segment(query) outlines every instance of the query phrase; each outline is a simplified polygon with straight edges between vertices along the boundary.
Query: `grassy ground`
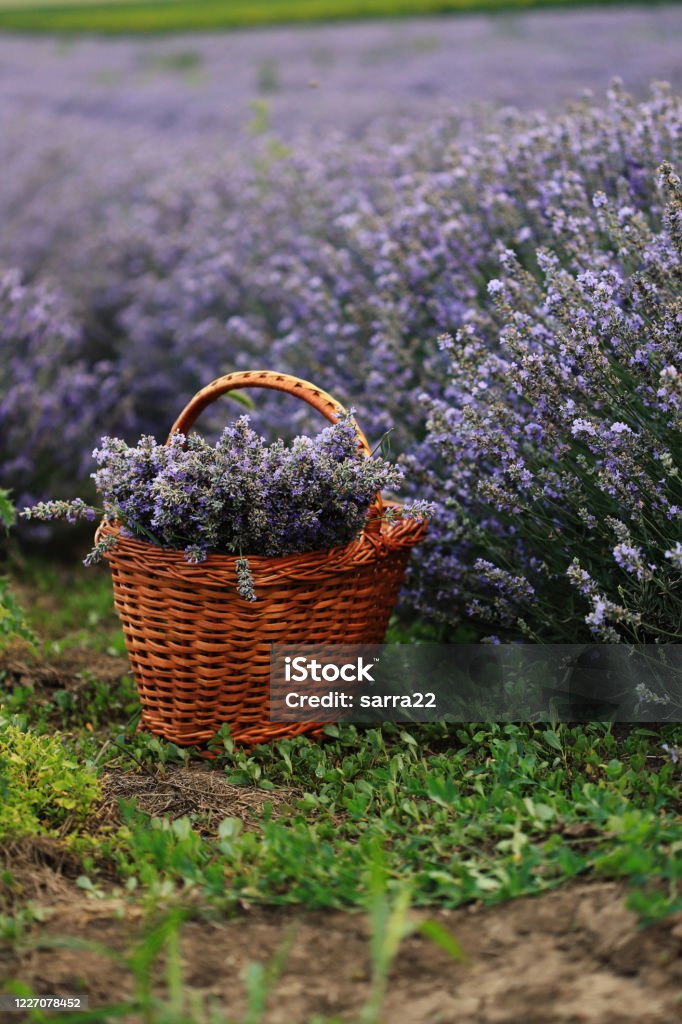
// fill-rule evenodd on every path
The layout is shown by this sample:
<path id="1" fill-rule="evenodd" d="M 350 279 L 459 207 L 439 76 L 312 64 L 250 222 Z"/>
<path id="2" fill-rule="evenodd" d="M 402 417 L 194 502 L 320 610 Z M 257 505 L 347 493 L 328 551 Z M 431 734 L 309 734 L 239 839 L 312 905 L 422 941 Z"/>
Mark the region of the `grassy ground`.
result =
<path id="1" fill-rule="evenodd" d="M 234 748 L 226 732 L 211 763 L 149 735 L 135 733 L 137 703 L 112 605 L 108 575 L 29 563 L 15 573 L 14 589 L 29 612 L 39 643 L 33 651 L 19 644 L 0 657 L 0 976 L 14 978 L 14 991 L 46 991 L 44 978 L 115 1004 L 115 992 L 127 993 L 120 1014 L 146 1013 L 148 1022 L 182 1024 L 187 986 L 182 966 L 202 959 L 190 942 L 192 921 L 218 921 L 217 929 L 254 928 L 254 951 L 237 1009 L 248 1022 L 264 1019 L 265 997 L 288 961 L 282 944 L 287 914 L 325 912 L 341 937 L 331 960 L 344 961 L 351 938 L 344 910 L 359 909 L 367 913 L 366 962 L 352 1020 L 378 1022 L 399 945 L 415 932 L 432 945 L 441 973 L 460 956 L 454 930 L 469 934 L 460 908 L 514 903 L 529 930 L 526 895 L 570 893 L 577 880 L 616 886 L 617 903 L 642 924 L 664 921 L 682 906 L 680 767 L 671 756 L 682 739 L 679 727 L 615 729 L 603 723 L 571 728 L 562 724 L 395 727 L 368 730 L 329 726 L 325 742 L 285 741 L 248 752 Z M 65 935 L 83 951 L 106 960 L 111 985 L 102 989 L 103 965 L 59 975 L 55 950 Z M 111 930 L 109 947 L 91 923 L 95 911 Z M 299 1019 L 328 1021 L 337 1017 L 302 1014 L 309 1003 L 298 1006 Z M 226 1020 L 194 1007 L 192 1020 Z M 57 913 L 47 939 L 35 935 Z M 265 933 L 271 959 L 257 955 Z M 143 981 L 155 963 L 156 989 Z M 309 916 L 303 930 L 315 947 Z M 267 918 L 249 918 L 261 906 Z"/>
<path id="2" fill-rule="evenodd" d="M 126 0 L 26 0 L 0 0 L 0 29 L 27 31 L 117 33 L 149 33 L 230 28 L 294 22 L 306 22 L 369 17 L 389 17 L 462 12 L 525 10 L 536 7 L 570 7 L 624 3 L 624 0 L 146 0 L 136 3 Z"/>

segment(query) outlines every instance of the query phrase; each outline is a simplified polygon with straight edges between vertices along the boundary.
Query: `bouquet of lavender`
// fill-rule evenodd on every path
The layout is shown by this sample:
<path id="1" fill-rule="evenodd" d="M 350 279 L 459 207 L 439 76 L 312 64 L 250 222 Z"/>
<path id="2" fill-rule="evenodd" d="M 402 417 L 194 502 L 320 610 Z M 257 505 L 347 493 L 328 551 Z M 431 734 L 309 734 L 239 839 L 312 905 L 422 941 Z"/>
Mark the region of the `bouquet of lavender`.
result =
<path id="1" fill-rule="evenodd" d="M 255 600 L 247 556 L 280 556 L 341 546 L 359 535 L 367 521 L 370 506 L 378 491 L 396 488 L 403 480 L 403 470 L 380 457 L 365 458 L 360 451 L 352 416 L 349 412 L 314 438 L 298 437 L 288 446 L 281 439 L 270 445 L 250 427 L 247 415 L 226 428 L 215 446 L 200 436 L 175 434 L 168 445 L 158 444 L 153 437 L 143 436 L 135 448 L 116 438 L 104 437 L 93 455 L 100 468 L 92 475 L 104 505 L 99 510 L 81 500 L 44 502 L 23 510 L 24 519 L 75 521 L 84 518 L 93 520 L 99 515 L 121 524 L 123 535 L 184 551 L 187 561 L 200 564 L 209 553 L 238 554 L 237 573 L 241 595 Z M 86 557 L 85 564 L 96 562 L 116 540 L 110 533 Z M 426 503 L 412 503 L 403 513 L 417 519 L 429 514 Z"/>

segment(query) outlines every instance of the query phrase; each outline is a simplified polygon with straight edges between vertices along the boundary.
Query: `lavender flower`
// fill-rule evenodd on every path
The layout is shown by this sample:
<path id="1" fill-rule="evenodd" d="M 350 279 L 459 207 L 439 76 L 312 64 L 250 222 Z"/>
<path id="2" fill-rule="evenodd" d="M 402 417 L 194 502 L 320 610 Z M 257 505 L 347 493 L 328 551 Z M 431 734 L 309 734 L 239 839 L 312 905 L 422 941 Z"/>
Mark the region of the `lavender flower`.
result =
<path id="1" fill-rule="evenodd" d="M 431 518 L 436 515 L 437 507 L 435 502 L 423 500 L 413 500 L 402 507 L 402 514 L 404 518 L 419 520 L 426 520 Z"/>
<path id="2" fill-rule="evenodd" d="M 206 547 L 199 544 L 191 544 L 184 548 L 184 553 L 186 561 L 192 564 L 199 564 L 206 560 L 208 552 Z"/>
<path id="3" fill-rule="evenodd" d="M 103 559 L 107 552 L 111 550 L 114 546 L 117 538 L 112 534 L 108 534 L 101 540 L 96 543 L 83 561 L 84 566 L 89 567 L 99 562 Z"/>
<path id="4" fill-rule="evenodd" d="M 24 508 L 19 514 L 20 518 L 36 521 L 47 522 L 59 519 L 63 519 L 72 524 L 80 519 L 84 519 L 91 522 L 96 518 L 97 513 L 96 509 L 87 505 L 82 499 L 78 498 L 70 501 L 58 500 L 46 502 L 40 502 L 33 506 Z"/>
<path id="5" fill-rule="evenodd" d="M 672 565 L 675 569 L 682 570 L 682 544 L 677 540 L 672 548 L 664 552 L 664 557 L 671 562 Z"/>
<path id="6" fill-rule="evenodd" d="M 682 750 L 677 746 L 664 743 L 661 744 L 661 748 L 668 756 L 671 762 L 675 765 L 679 764 L 682 756 Z"/>
<path id="7" fill-rule="evenodd" d="M 238 593 L 245 599 L 252 602 L 257 600 L 252 572 L 247 558 L 238 558 L 235 565 L 238 583 Z"/>

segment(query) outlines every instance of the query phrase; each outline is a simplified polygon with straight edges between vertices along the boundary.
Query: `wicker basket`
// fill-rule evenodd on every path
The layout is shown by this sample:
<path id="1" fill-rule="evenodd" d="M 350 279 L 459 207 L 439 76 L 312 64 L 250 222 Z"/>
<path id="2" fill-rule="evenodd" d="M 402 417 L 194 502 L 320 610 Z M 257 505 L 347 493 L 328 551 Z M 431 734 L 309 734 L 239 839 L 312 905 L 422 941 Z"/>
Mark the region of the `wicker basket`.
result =
<path id="1" fill-rule="evenodd" d="M 269 716 L 270 644 L 381 643 L 402 582 L 410 548 L 424 536 L 425 524 L 406 519 L 380 520 L 382 501 L 380 494 L 371 510 L 367 527 L 358 539 L 340 548 L 282 557 L 248 557 L 259 600 L 247 601 L 236 592 L 235 556 L 211 555 L 200 565 L 186 563 L 183 552 L 120 536 L 117 525 L 102 523 L 98 534 L 117 533 L 117 542 L 106 554 L 113 577 L 114 596 L 141 702 L 140 727 L 177 744 L 202 746 L 214 736 L 221 724 L 229 721 L 233 740 L 245 746 L 284 737 L 320 732 L 320 723 L 271 723 Z M 312 384 L 287 375 L 256 371 L 235 373 L 220 378 L 197 393 L 174 423 L 169 438 L 178 431 L 187 434 L 201 411 L 222 394 L 237 388 L 258 387 L 282 391 L 304 400 L 333 423 L 344 410 L 338 402 Z M 369 456 L 370 449 L 362 432 L 358 430 L 359 446 Z"/>

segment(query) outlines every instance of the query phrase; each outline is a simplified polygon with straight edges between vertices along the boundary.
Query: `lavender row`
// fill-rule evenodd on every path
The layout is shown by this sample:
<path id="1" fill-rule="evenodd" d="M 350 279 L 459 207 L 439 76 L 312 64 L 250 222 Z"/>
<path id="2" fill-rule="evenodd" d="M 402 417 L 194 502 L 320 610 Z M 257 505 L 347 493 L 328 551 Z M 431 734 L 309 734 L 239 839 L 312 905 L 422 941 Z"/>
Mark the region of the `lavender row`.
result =
<path id="1" fill-rule="evenodd" d="M 680 100 L 659 85 L 645 102 L 636 102 L 615 86 L 604 103 L 578 101 L 559 116 L 500 113 L 480 125 L 446 117 L 405 133 L 389 129 L 354 144 L 343 138 L 287 148 L 269 137 L 253 141 L 240 161 L 186 159 L 155 180 L 141 172 L 137 190 L 105 208 L 82 195 L 83 247 L 65 245 L 69 298 L 9 275 L 0 295 L 4 321 L 0 434 L 5 445 L 0 482 L 29 500 L 73 486 L 99 433 L 162 435 L 192 391 L 224 371 L 265 366 L 311 379 L 353 405 L 376 436 L 393 427 L 393 449 L 406 453 L 420 473 L 419 495 L 439 503 L 441 513 L 422 557 L 412 568 L 409 603 L 453 628 L 465 617 L 495 634 L 617 638 L 679 635 L 679 604 L 673 592 L 679 565 L 674 386 L 680 367 L 674 171 L 657 169 L 679 158 Z M 631 501 L 631 487 L 647 492 L 642 529 Z M 662 387 L 674 395 L 663 410 L 652 397 Z M 281 433 L 280 406 L 269 412 L 272 431 Z M 292 434 L 301 426 L 296 411 L 286 408 Z M 597 367 L 583 367 L 586 350 Z"/>

